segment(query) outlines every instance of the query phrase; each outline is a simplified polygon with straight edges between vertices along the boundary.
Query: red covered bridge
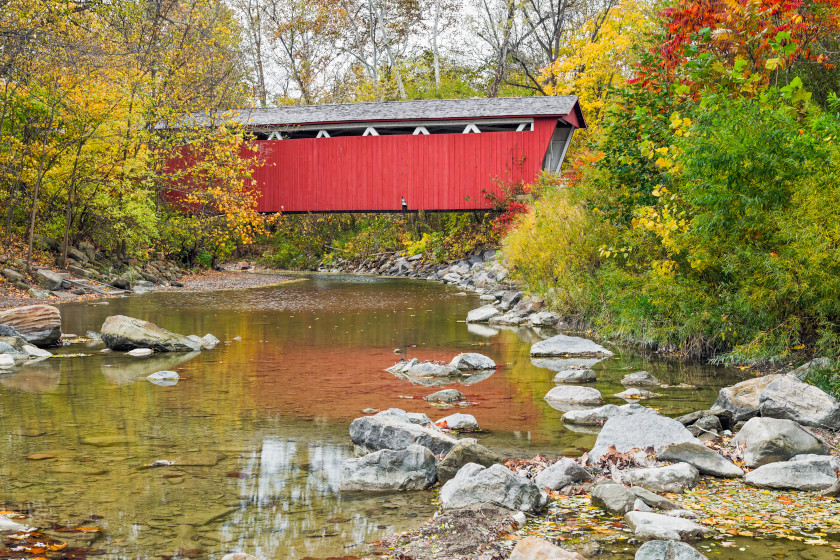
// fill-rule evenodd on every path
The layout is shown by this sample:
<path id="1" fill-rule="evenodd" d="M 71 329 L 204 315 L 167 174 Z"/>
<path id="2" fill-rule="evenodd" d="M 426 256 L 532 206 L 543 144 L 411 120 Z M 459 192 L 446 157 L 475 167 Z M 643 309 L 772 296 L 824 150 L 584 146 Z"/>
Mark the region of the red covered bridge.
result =
<path id="1" fill-rule="evenodd" d="M 253 175 L 261 191 L 260 212 L 344 212 L 401 211 L 403 198 L 409 210 L 445 211 L 483 209 L 490 205 L 483 191 L 498 191 L 498 182 L 534 181 L 542 169 L 559 172 L 574 129 L 586 127 L 576 96 L 412 101 L 286 107 L 237 111 L 234 118 L 255 136 L 262 162 Z"/>

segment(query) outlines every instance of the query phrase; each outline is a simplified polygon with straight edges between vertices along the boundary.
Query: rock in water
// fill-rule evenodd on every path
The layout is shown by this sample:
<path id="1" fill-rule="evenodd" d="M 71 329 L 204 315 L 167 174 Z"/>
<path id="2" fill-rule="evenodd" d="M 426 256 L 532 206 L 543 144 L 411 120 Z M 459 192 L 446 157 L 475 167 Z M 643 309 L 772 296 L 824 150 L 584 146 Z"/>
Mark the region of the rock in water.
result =
<path id="1" fill-rule="evenodd" d="M 509 560 L 585 560 L 581 555 L 575 552 L 568 551 L 552 544 L 545 540 L 534 537 L 525 537 L 518 541 L 510 555 Z"/>
<path id="2" fill-rule="evenodd" d="M 389 408 L 374 415 L 378 417 L 390 417 L 405 422 L 415 424 L 422 426 L 429 426 L 433 424 L 430 418 L 424 413 L 410 413 L 398 408 Z"/>
<path id="3" fill-rule="evenodd" d="M 775 374 L 746 380 L 735 385 L 721 389 L 712 409 L 722 409 L 730 411 L 733 415 L 733 421 L 737 422 L 751 418 L 759 414 L 760 406 L 760 395 L 766 387 L 782 375 Z"/>
<path id="4" fill-rule="evenodd" d="M 536 327 L 554 327 L 559 321 L 559 316 L 554 313 L 545 311 L 542 311 L 535 313 L 529 317 L 529 325 Z"/>
<path id="5" fill-rule="evenodd" d="M 7 369 L 11 368 L 15 366 L 15 360 L 12 355 L 4 353 L 0 355 L 0 368 Z"/>
<path id="6" fill-rule="evenodd" d="M 665 445 L 685 442 L 702 443 L 696 438 L 680 423 L 673 419 L 656 414 L 635 414 L 627 416 L 616 416 L 608 419 L 597 438 L 594 446 L 589 455 L 590 463 L 599 461 L 601 457 L 605 454 L 610 446 L 615 446 L 618 452 L 623 453 L 635 448 L 642 449 L 653 447 L 655 451 L 659 451 Z"/>
<path id="7" fill-rule="evenodd" d="M 444 377 L 457 376 L 461 374 L 460 370 L 450 365 L 428 361 L 422 362 L 415 358 L 407 361 L 402 361 L 386 369 L 390 373 L 406 375 L 412 377 Z"/>
<path id="8" fill-rule="evenodd" d="M 0 311 L 0 323 L 8 326 L 18 331 L 24 340 L 38 347 L 46 347 L 56 344 L 61 336 L 61 316 L 58 308 L 47 305 L 32 305 Z"/>
<path id="9" fill-rule="evenodd" d="M 784 419 L 764 418 L 751 418 L 731 441 L 733 445 L 744 447 L 744 456 L 747 467 L 754 468 L 770 463 L 787 460 L 799 454 L 816 454 L 821 455 L 828 454 L 827 448 L 814 436 L 806 431 L 793 421 Z"/>
<path id="10" fill-rule="evenodd" d="M 469 463 L 460 469 L 456 475 L 441 488 L 440 499 L 444 509 L 457 509 L 480 503 L 490 503 L 510 510 L 539 511 L 545 506 L 548 497 L 534 483 L 523 477 L 517 475 L 504 466 L 497 464 L 487 467 L 473 463 Z"/>
<path id="11" fill-rule="evenodd" d="M 645 390 L 636 388 L 630 388 L 622 392 L 615 394 L 616 397 L 621 398 L 625 400 L 640 400 L 653 398 L 657 396 L 657 394 L 650 391 Z"/>
<path id="12" fill-rule="evenodd" d="M 22 334 L 12 327 L 4 324 L 0 324 L 0 337 L 24 338 Z"/>
<path id="13" fill-rule="evenodd" d="M 221 560 L 260 560 L 260 559 L 252 555 L 246 553 L 240 552 L 232 553 L 223 556 Z"/>
<path id="14" fill-rule="evenodd" d="M 574 337 L 565 335 L 557 335 L 548 339 L 535 343 L 531 348 L 530 355 L 533 357 L 562 357 L 569 356 L 592 357 L 608 357 L 614 354 L 605 348 L 590 340 L 578 337 Z"/>
<path id="15" fill-rule="evenodd" d="M 664 461 L 688 463 L 696 468 L 700 473 L 720 477 L 731 478 L 744 476 L 744 471 L 715 451 L 704 445 L 690 442 L 684 442 L 663 446 L 657 454 L 658 459 Z"/>
<path id="16" fill-rule="evenodd" d="M 127 355 L 136 357 L 140 357 L 152 355 L 154 352 L 154 350 L 150 348 L 136 348 L 127 352 Z"/>
<path id="17" fill-rule="evenodd" d="M 350 430 L 351 439 L 355 444 L 371 450 L 390 449 L 398 450 L 404 449 L 413 444 L 421 445 L 428 448 L 435 454 L 446 454 L 457 444 L 458 440 L 441 432 L 391 417 L 384 416 L 359 417 L 351 423 Z"/>
<path id="18" fill-rule="evenodd" d="M 107 317 L 99 334 L 109 349 L 121 351 L 129 351 L 136 348 L 150 348 L 158 352 L 189 352 L 201 350 L 201 345 L 183 335 L 173 333 L 149 322 L 134 318 L 121 315 Z"/>
<path id="19" fill-rule="evenodd" d="M 460 431 L 481 431 L 478 423 L 474 416 L 467 414 L 459 413 L 455 413 L 439 420 L 435 424 L 440 427 L 446 429 Z"/>
<path id="20" fill-rule="evenodd" d="M 562 370 L 556 374 L 553 380 L 555 384 L 566 383 L 586 383 L 596 381 L 597 376 L 594 370 L 587 368 L 571 368 Z"/>
<path id="21" fill-rule="evenodd" d="M 687 463 L 677 463 L 677 464 L 661 467 L 635 469 L 625 472 L 623 476 L 624 482 L 632 485 L 641 487 L 654 492 L 681 493 L 690 488 L 696 486 L 699 481 L 699 471 Z"/>
<path id="22" fill-rule="evenodd" d="M 778 378 L 768 385 L 761 393 L 759 399 L 760 415 L 764 417 L 790 419 L 802 425 L 828 428 L 834 430 L 840 429 L 840 403 L 822 390 L 801 380 L 793 374 L 787 374 Z"/>
<path id="23" fill-rule="evenodd" d="M 653 409 L 635 403 L 618 406 L 611 404 L 604 405 L 598 408 L 583 410 L 573 410 L 565 413 L 562 417 L 562 421 L 572 424 L 590 426 L 603 426 L 608 419 L 614 416 L 625 416 L 633 414 L 645 413 L 658 414 L 658 412 Z"/>
<path id="24" fill-rule="evenodd" d="M 200 337 L 196 335 L 188 335 L 187 338 L 199 344 L 202 350 L 209 350 L 214 348 L 221 341 L 213 335 L 208 333 L 204 336 Z"/>
<path id="25" fill-rule="evenodd" d="M 480 370 L 495 369 L 496 365 L 494 361 L 488 357 L 478 353 L 463 353 L 454 357 L 448 365 L 459 370 Z"/>
<path id="26" fill-rule="evenodd" d="M 24 525 L 20 524 L 9 519 L 4 516 L 0 515 L 0 532 L 6 533 L 11 532 L 24 532 L 28 529 Z"/>
<path id="27" fill-rule="evenodd" d="M 443 484 L 452 479 L 463 466 L 469 463 L 475 463 L 486 467 L 490 467 L 494 464 L 501 464 L 503 461 L 501 457 L 489 449 L 481 445 L 474 438 L 466 438 L 459 441 L 439 463 L 437 469 L 438 480 Z"/>
<path id="28" fill-rule="evenodd" d="M 760 488 L 791 489 L 806 491 L 825 490 L 837 481 L 834 470 L 826 464 L 808 461 L 788 461 L 784 462 L 776 462 L 763 465 L 748 473 L 744 477 L 745 482 Z"/>
<path id="29" fill-rule="evenodd" d="M 653 540 L 645 543 L 638 549 L 635 556 L 635 560 L 707 560 L 707 557 L 686 543 L 675 541 Z"/>
<path id="30" fill-rule="evenodd" d="M 171 386 L 176 385 L 180 378 L 179 374 L 174 371 L 165 370 L 153 373 L 147 376 L 147 380 L 156 385 L 163 386 Z"/>
<path id="31" fill-rule="evenodd" d="M 544 399 L 551 404 L 551 402 L 574 405 L 601 405 L 603 401 L 601 394 L 597 389 L 591 387 L 577 386 L 568 385 L 570 386 L 558 386 L 553 388 L 545 395 Z"/>
<path id="32" fill-rule="evenodd" d="M 478 323 L 487 322 L 492 318 L 502 313 L 494 306 L 489 304 L 469 311 L 466 320 L 469 323 Z"/>
<path id="33" fill-rule="evenodd" d="M 584 468 L 571 458 L 562 458 L 538 474 L 535 479 L 535 484 L 541 489 L 557 490 L 570 484 L 592 480 L 593 476 Z"/>
<path id="34" fill-rule="evenodd" d="M 711 530 L 690 520 L 659 514 L 647 512 L 630 511 L 624 515 L 624 522 L 634 531 L 636 538 L 643 540 L 653 539 L 670 540 L 678 541 L 683 540 L 692 540 L 708 535 Z"/>
<path id="35" fill-rule="evenodd" d="M 464 395 L 455 389 L 445 389 L 426 396 L 424 399 L 428 402 L 438 402 L 447 403 L 458 402 L 464 400 Z"/>
<path id="36" fill-rule="evenodd" d="M 647 371 L 634 372 L 623 377 L 620 383 L 626 387 L 658 387 L 662 385 L 661 381 Z"/>
<path id="37" fill-rule="evenodd" d="M 622 484 L 612 483 L 597 484 L 591 491 L 591 501 L 594 506 L 600 507 L 613 514 L 623 514 L 633 509 L 637 496 Z"/>
<path id="38" fill-rule="evenodd" d="M 342 480 L 339 490 L 346 491 L 392 491 L 423 490 L 434 484 L 436 477 L 436 459 L 428 448 L 417 445 L 411 445 L 401 450 L 385 449 L 371 453 L 360 458 L 345 460 L 342 464 Z"/>

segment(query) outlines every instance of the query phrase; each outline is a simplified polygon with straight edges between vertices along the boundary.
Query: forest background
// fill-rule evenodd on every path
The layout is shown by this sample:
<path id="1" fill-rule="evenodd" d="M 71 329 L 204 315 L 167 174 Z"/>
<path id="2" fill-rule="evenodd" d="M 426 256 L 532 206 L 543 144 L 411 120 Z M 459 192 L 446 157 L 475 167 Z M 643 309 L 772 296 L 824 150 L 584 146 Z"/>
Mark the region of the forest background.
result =
<path id="1" fill-rule="evenodd" d="M 0 199 L 4 245 L 21 245 L 28 256 L 43 240 L 58 240 L 62 262 L 72 245 L 88 240 L 120 262 L 161 252 L 191 265 L 212 263 L 243 251 L 258 251 L 267 264 L 307 269 L 321 262 L 401 249 L 443 261 L 456 258 L 481 245 L 498 243 L 523 285 L 571 320 L 611 337 L 687 356 L 739 360 L 785 357 L 802 349 L 834 356 L 840 354 L 840 213 L 838 207 L 840 93 L 840 0 L 322 0 L 0 0 Z M 579 94 L 589 129 L 576 137 L 563 178 L 545 176 L 533 185 L 502 185 L 505 196 L 493 198 L 495 213 L 422 216 L 320 215 L 266 217 L 256 213 L 248 160 L 239 149 L 245 133 L 225 120 L 227 110 L 244 107 L 381 100 Z M 174 171 L 166 163 L 187 142 L 202 154 L 188 167 Z M 175 188 L 193 211 L 185 214 L 160 195 Z M 195 128 L 188 117 L 199 111 L 219 126 Z"/>

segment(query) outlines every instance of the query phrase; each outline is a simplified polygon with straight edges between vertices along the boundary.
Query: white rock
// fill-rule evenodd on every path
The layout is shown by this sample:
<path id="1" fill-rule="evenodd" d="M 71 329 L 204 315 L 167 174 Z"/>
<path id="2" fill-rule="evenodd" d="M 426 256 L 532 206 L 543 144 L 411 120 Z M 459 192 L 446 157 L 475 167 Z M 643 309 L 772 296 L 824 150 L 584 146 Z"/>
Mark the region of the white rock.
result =
<path id="1" fill-rule="evenodd" d="M 153 354 L 154 350 L 147 348 L 138 348 L 127 351 L 127 355 L 138 357 L 147 356 Z"/>
<path id="2" fill-rule="evenodd" d="M 680 493 L 697 485 L 699 478 L 699 470 L 687 463 L 679 463 L 662 467 L 634 469 L 624 473 L 623 478 L 625 483 L 641 487 L 654 492 Z"/>
<path id="3" fill-rule="evenodd" d="M 487 322 L 494 317 L 501 314 L 501 311 L 492 305 L 486 305 L 479 308 L 469 311 L 465 320 L 469 323 L 478 323 Z"/>
<path id="4" fill-rule="evenodd" d="M 0 368 L 8 369 L 14 367 L 15 363 L 14 359 L 11 355 L 5 354 L 0 354 Z"/>
<path id="5" fill-rule="evenodd" d="M 591 387 L 568 385 L 562 385 L 553 388 L 545 395 L 544 399 L 550 403 L 556 403 L 587 406 L 588 405 L 600 405 L 604 403 L 600 392 L 596 389 Z"/>
<path id="6" fill-rule="evenodd" d="M 48 358 L 54 355 L 48 351 L 29 344 L 24 344 L 23 348 L 31 357 L 38 358 Z"/>
<path id="7" fill-rule="evenodd" d="M 702 443 L 695 437 L 679 422 L 673 419 L 656 414 L 634 414 L 627 416 L 616 416 L 607 420 L 597 438 L 594 447 L 589 453 L 590 463 L 598 462 L 607 451 L 610 446 L 615 446 L 618 452 L 624 453 L 634 449 L 644 449 L 648 447 L 653 447 L 655 452 L 667 444 L 686 442 Z"/>
<path id="8" fill-rule="evenodd" d="M 437 426 L 452 430 L 461 431 L 479 431 L 480 429 L 479 425 L 474 416 L 468 414 L 456 413 L 439 420 L 435 423 Z"/>
<path id="9" fill-rule="evenodd" d="M 623 517 L 626 524 L 633 530 L 636 537 L 641 540 L 657 539 L 666 540 L 691 540 L 709 535 L 711 530 L 692 521 L 655 513 L 630 511 Z"/>
<path id="10" fill-rule="evenodd" d="M 558 357 L 569 356 L 592 357 L 604 357 L 613 356 L 612 352 L 594 342 L 592 340 L 564 335 L 557 335 L 548 339 L 535 343 L 531 348 L 530 355 L 533 357 Z"/>
<path id="11" fill-rule="evenodd" d="M 496 365 L 494 361 L 488 357 L 479 353 L 462 353 L 454 357 L 449 364 L 450 366 L 460 370 L 480 370 L 495 369 Z"/>

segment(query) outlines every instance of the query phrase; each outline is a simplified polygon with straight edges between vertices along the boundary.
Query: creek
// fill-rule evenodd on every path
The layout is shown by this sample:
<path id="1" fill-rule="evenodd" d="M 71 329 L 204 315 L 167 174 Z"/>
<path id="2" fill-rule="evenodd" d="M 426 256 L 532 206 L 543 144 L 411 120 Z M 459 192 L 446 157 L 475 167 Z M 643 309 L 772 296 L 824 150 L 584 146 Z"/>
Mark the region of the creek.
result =
<path id="1" fill-rule="evenodd" d="M 79 537 L 84 545 L 103 550 L 108 558 L 192 557 L 219 558 L 226 552 L 242 550 L 263 558 L 341 557 L 362 552 L 364 543 L 422 524 L 434 513 L 433 491 L 376 496 L 338 493 L 341 461 L 352 456 L 348 425 L 366 409 L 395 407 L 428 414 L 434 421 L 457 410 L 474 415 L 484 430 L 475 437 L 505 457 L 580 455 L 591 448 L 596 434 L 572 431 L 542 398 L 553 385 L 554 372 L 531 364 L 529 346 L 550 333 L 465 324 L 466 312 L 481 302 L 437 283 L 347 276 L 308 276 L 285 285 L 258 289 L 191 293 L 155 293 L 96 302 L 62 304 L 64 331 L 81 335 L 98 330 L 108 315 L 122 314 L 148 320 L 174 332 L 203 335 L 211 332 L 223 342 L 214 349 L 194 355 L 166 354 L 136 359 L 120 353 L 101 353 L 102 345 L 72 344 L 55 351 L 58 356 L 0 377 L 1 490 L 6 509 L 29 511 L 33 525 L 95 526 L 100 529 Z M 618 382 L 627 372 L 645 369 L 669 384 L 688 383 L 695 389 L 664 389 L 646 404 L 670 416 L 710 407 L 719 389 L 745 377 L 739 370 L 647 360 L 635 352 L 615 348 L 616 356 L 597 364 L 597 387 L 609 403 L 624 404 L 612 395 L 624 389 Z M 446 360 L 461 352 L 481 352 L 500 364 L 496 374 L 469 385 L 454 384 L 473 404 L 465 409 L 439 410 L 419 398 L 438 389 L 410 384 L 383 370 L 401 357 Z M 175 386 L 161 387 L 148 382 L 145 376 L 160 370 L 176 370 L 182 378 Z M 172 467 L 148 468 L 156 460 L 173 461 Z"/>

